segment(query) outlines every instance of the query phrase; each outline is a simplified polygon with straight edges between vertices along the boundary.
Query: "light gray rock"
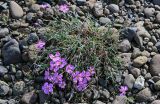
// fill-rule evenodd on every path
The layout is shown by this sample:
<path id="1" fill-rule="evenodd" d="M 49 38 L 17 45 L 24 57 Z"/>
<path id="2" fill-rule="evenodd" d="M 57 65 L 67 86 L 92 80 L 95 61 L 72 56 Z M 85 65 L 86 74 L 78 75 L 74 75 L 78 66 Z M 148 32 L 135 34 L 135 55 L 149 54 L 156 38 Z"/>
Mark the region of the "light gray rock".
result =
<path id="1" fill-rule="evenodd" d="M 21 52 L 19 48 L 19 43 L 14 39 L 12 39 L 4 45 L 2 49 L 2 51 L 3 61 L 5 65 L 14 64 L 22 62 L 21 61 Z"/>
<path id="2" fill-rule="evenodd" d="M 136 80 L 134 84 L 134 88 L 138 88 L 136 89 L 140 90 L 144 88 L 144 84 L 145 80 L 143 76 L 139 76 Z"/>
<path id="3" fill-rule="evenodd" d="M 136 100 L 139 102 L 146 102 L 150 100 L 152 96 L 152 93 L 150 89 L 148 88 L 146 88 L 142 90 L 136 95 Z"/>
<path id="4" fill-rule="evenodd" d="M 4 73 L 5 75 L 8 71 L 8 69 L 3 66 L 0 65 L 0 76 L 4 76 Z"/>
<path id="5" fill-rule="evenodd" d="M 0 96 L 4 96 L 8 94 L 9 90 L 10 89 L 8 84 L 5 82 L 0 80 Z"/>
<path id="6" fill-rule="evenodd" d="M 7 100 L 0 99 L 0 104 L 9 104 L 7 102 L 9 101 Z"/>
<path id="7" fill-rule="evenodd" d="M 111 4 L 108 6 L 108 10 L 109 9 L 111 13 L 118 13 L 119 11 L 119 6 L 115 4 Z"/>
<path id="8" fill-rule="evenodd" d="M 133 69 L 130 69 L 131 74 L 136 78 L 139 76 L 140 76 L 141 72 L 140 69 L 136 68 L 131 68 Z"/>
<path id="9" fill-rule="evenodd" d="M 160 80 L 158 81 L 154 84 L 155 89 L 158 91 L 160 91 Z"/>
<path id="10" fill-rule="evenodd" d="M 156 22 L 160 23 L 160 11 L 156 16 Z"/>
<path id="11" fill-rule="evenodd" d="M 152 76 L 156 76 L 160 74 L 160 54 L 157 54 L 151 59 L 150 64 L 150 71 Z"/>
<path id="12" fill-rule="evenodd" d="M 94 4 L 93 11 L 94 15 L 97 17 L 99 17 L 103 16 L 103 7 L 102 2 L 98 1 Z"/>
<path id="13" fill-rule="evenodd" d="M 155 100 L 150 104 L 160 104 L 160 100 Z"/>
<path id="14" fill-rule="evenodd" d="M 128 74 L 127 76 L 126 74 L 124 81 L 124 85 L 127 85 L 129 89 L 133 89 L 132 88 L 135 82 L 135 79 L 132 74 Z"/>
<path id="15" fill-rule="evenodd" d="M 23 15 L 23 10 L 20 5 L 19 5 L 14 1 L 10 1 L 9 5 L 10 7 L 11 14 L 13 18 L 18 19 L 22 17 Z"/>
<path id="16" fill-rule="evenodd" d="M 30 11 L 35 12 L 39 11 L 40 9 L 40 5 L 36 4 L 32 4 L 30 8 Z"/>
<path id="17" fill-rule="evenodd" d="M 126 104 L 127 102 L 127 97 L 125 96 L 116 96 L 115 101 L 114 99 L 113 104 Z"/>
<path id="18" fill-rule="evenodd" d="M 145 8 L 144 11 L 145 15 L 148 17 L 154 16 L 155 10 L 154 8 Z"/>
<path id="19" fill-rule="evenodd" d="M 97 100 L 92 104 L 106 104 L 104 102 Z"/>
<path id="20" fill-rule="evenodd" d="M 7 28 L 0 28 L 0 38 L 4 38 L 5 36 L 9 34 L 9 29 Z"/>
<path id="21" fill-rule="evenodd" d="M 25 93 L 24 92 L 25 83 L 22 81 L 18 81 L 20 82 L 16 82 L 13 87 L 13 95 L 17 96 L 18 95 Z"/>
<path id="22" fill-rule="evenodd" d="M 133 66 L 138 67 L 140 67 L 145 64 L 148 60 L 149 59 L 145 56 L 140 56 L 136 58 L 133 60 Z"/>
<path id="23" fill-rule="evenodd" d="M 36 96 L 35 91 L 30 91 L 32 92 L 27 93 L 22 96 L 21 102 L 25 104 L 35 104 L 37 99 L 37 94 Z"/>
<path id="24" fill-rule="evenodd" d="M 131 45 L 129 41 L 127 40 L 129 39 L 125 39 L 119 44 L 119 48 L 121 52 L 127 52 L 131 49 Z"/>
<path id="25" fill-rule="evenodd" d="M 106 17 L 100 17 L 99 20 L 100 24 L 104 25 L 107 24 L 111 24 L 112 23 L 110 19 Z"/>
<path id="26" fill-rule="evenodd" d="M 130 67 L 132 63 L 131 62 L 131 54 L 133 53 L 123 53 L 118 56 L 118 57 L 122 62 L 124 67 L 129 68 Z"/>

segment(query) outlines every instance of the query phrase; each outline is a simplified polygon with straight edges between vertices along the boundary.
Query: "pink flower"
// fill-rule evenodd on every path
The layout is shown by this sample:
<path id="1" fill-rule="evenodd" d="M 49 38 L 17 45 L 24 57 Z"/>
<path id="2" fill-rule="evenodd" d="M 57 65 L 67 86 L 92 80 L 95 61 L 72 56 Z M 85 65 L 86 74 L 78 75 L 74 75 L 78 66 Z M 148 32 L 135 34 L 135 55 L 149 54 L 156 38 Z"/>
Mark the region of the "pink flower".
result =
<path id="1" fill-rule="evenodd" d="M 69 10 L 69 8 L 67 4 L 63 4 L 59 6 L 59 11 L 64 12 L 62 13 L 67 13 Z"/>
<path id="2" fill-rule="evenodd" d="M 119 90 L 120 92 L 120 96 L 124 96 L 126 93 L 127 90 L 128 92 L 128 87 L 126 86 L 121 86 Z"/>
<path id="3" fill-rule="evenodd" d="M 42 3 L 44 4 L 40 5 L 42 9 L 43 7 L 45 9 L 50 7 L 51 6 L 47 3 Z"/>
<path id="4" fill-rule="evenodd" d="M 50 84 L 47 82 L 46 81 L 42 87 L 42 91 L 43 90 L 45 94 L 49 94 L 49 93 L 53 92 L 53 84 L 50 83 Z"/>
<path id="5" fill-rule="evenodd" d="M 38 44 L 35 44 L 35 46 L 37 49 L 41 49 L 44 48 L 45 44 L 45 42 L 40 40 L 36 43 Z"/>
<path id="6" fill-rule="evenodd" d="M 66 71 L 68 74 L 72 74 L 74 69 L 76 68 L 72 65 L 70 64 L 69 63 L 66 67 Z"/>
<path id="7" fill-rule="evenodd" d="M 49 54 L 49 58 L 52 59 L 53 62 L 55 62 L 61 59 L 60 57 L 60 53 L 58 52 L 57 51 L 55 55 L 51 54 Z"/>

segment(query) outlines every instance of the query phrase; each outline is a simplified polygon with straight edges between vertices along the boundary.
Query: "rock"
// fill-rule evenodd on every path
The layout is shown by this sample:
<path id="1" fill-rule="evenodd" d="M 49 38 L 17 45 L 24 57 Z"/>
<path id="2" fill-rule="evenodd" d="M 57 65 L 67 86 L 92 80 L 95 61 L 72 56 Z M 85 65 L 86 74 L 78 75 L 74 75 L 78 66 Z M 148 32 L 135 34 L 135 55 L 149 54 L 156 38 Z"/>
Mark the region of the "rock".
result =
<path id="1" fill-rule="evenodd" d="M 34 13 L 27 13 L 26 18 L 27 21 L 32 22 L 32 20 L 33 20 L 35 16 Z"/>
<path id="2" fill-rule="evenodd" d="M 0 76 L 4 76 L 4 73 L 5 75 L 8 71 L 8 69 L 3 66 L 0 65 Z"/>
<path id="3" fill-rule="evenodd" d="M 4 65 L 14 64 L 22 62 L 21 61 L 21 52 L 19 48 L 19 43 L 14 39 L 12 39 L 4 45 L 2 49 L 2 53 Z"/>
<path id="4" fill-rule="evenodd" d="M 32 4 L 30 8 L 30 11 L 35 12 L 35 13 L 40 10 L 40 5 L 36 4 Z"/>
<path id="5" fill-rule="evenodd" d="M 0 99 L 0 104 L 9 104 L 7 102 L 9 101 L 7 100 Z"/>
<path id="6" fill-rule="evenodd" d="M 127 97 L 125 96 L 116 96 L 115 101 L 114 99 L 113 104 L 126 104 L 127 102 Z"/>
<path id="7" fill-rule="evenodd" d="M 160 41 L 158 41 L 155 45 L 159 52 L 160 52 Z"/>
<path id="8" fill-rule="evenodd" d="M 108 90 L 105 89 L 101 91 L 100 90 L 100 94 L 106 99 L 108 99 L 110 96 L 110 94 Z"/>
<path id="9" fill-rule="evenodd" d="M 9 4 L 10 8 L 11 14 L 13 18 L 18 19 L 22 17 L 23 15 L 23 10 L 16 2 L 12 1 L 11 0 Z"/>
<path id="10" fill-rule="evenodd" d="M 146 88 L 142 90 L 136 95 L 136 100 L 139 102 L 145 102 L 149 101 L 152 95 L 152 93 L 150 89 L 148 88 Z"/>
<path id="11" fill-rule="evenodd" d="M 97 100 L 92 103 L 94 104 L 107 104 L 101 101 Z"/>
<path id="12" fill-rule="evenodd" d="M 131 65 L 131 54 L 133 53 L 123 53 L 119 55 L 119 58 L 122 62 L 124 67 L 125 67 L 129 68 Z"/>
<path id="13" fill-rule="evenodd" d="M 8 84 L 5 82 L 0 80 L 0 96 L 4 96 L 8 94 L 9 90 L 10 89 Z"/>
<path id="14" fill-rule="evenodd" d="M 9 99 L 7 104 L 16 104 L 16 101 L 14 99 L 10 99 L 10 101 Z"/>
<path id="15" fill-rule="evenodd" d="M 112 23 L 110 19 L 106 17 L 100 17 L 99 20 L 100 24 L 104 25 L 107 24 L 111 24 Z"/>
<path id="16" fill-rule="evenodd" d="M 145 64 L 148 60 L 149 59 L 145 56 L 140 56 L 136 58 L 133 60 L 133 66 L 138 67 L 140 67 Z"/>
<path id="17" fill-rule="evenodd" d="M 155 89 L 158 91 L 160 91 L 160 80 L 158 81 L 154 84 Z"/>
<path id="18" fill-rule="evenodd" d="M 124 81 L 124 85 L 127 85 L 129 89 L 133 89 L 132 88 L 135 82 L 135 79 L 132 74 L 128 74 L 127 76 L 126 74 Z"/>
<path id="19" fill-rule="evenodd" d="M 37 99 L 37 94 L 36 96 L 35 91 L 34 91 L 24 94 L 21 100 L 22 103 L 25 104 L 35 104 Z"/>
<path id="20" fill-rule="evenodd" d="M 36 43 L 39 39 L 39 38 L 36 33 L 30 33 L 28 37 L 28 38 L 27 42 L 30 44 Z"/>
<path id="21" fill-rule="evenodd" d="M 153 0 L 153 3 L 156 5 L 160 5 L 160 1 L 158 0 Z"/>
<path id="22" fill-rule="evenodd" d="M 78 5 L 79 6 L 83 6 L 86 2 L 86 0 L 76 0 L 76 2 Z"/>
<path id="23" fill-rule="evenodd" d="M 148 17 L 154 16 L 155 10 L 154 8 L 146 8 L 145 7 L 144 12 L 147 18 Z"/>
<path id="24" fill-rule="evenodd" d="M 151 36 L 146 29 L 142 29 L 138 31 L 137 30 L 137 35 L 143 38 L 147 38 L 146 37 L 150 39 L 151 37 Z"/>
<path id="25" fill-rule="evenodd" d="M 109 9 L 111 13 L 118 13 L 119 11 L 119 6 L 115 4 L 111 4 L 108 6 L 108 10 Z"/>
<path id="26" fill-rule="evenodd" d="M 142 55 L 140 49 L 138 48 L 133 47 L 132 57 L 133 59 L 137 58 L 137 57 Z"/>
<path id="27" fill-rule="evenodd" d="M 125 0 L 125 4 L 126 3 L 131 5 L 135 3 L 134 0 Z"/>
<path id="28" fill-rule="evenodd" d="M 143 41 L 142 37 L 140 37 L 137 33 L 134 38 L 134 39 L 139 47 L 139 48 L 143 47 Z"/>
<path id="29" fill-rule="evenodd" d="M 144 84 L 145 80 L 143 76 L 139 76 L 136 80 L 134 84 L 134 88 L 138 88 L 136 89 L 140 90 L 144 88 Z"/>
<path id="30" fill-rule="evenodd" d="M 97 17 L 99 17 L 103 16 L 103 7 L 102 2 L 98 1 L 94 4 L 93 11 L 94 15 Z"/>
<path id="31" fill-rule="evenodd" d="M 156 22 L 160 23 L 160 11 L 156 16 Z"/>
<path id="32" fill-rule="evenodd" d="M 22 81 L 18 81 L 20 82 L 16 82 L 13 87 L 13 95 L 17 96 L 18 95 L 25 93 L 24 92 L 25 83 Z"/>
<path id="33" fill-rule="evenodd" d="M 23 75 L 21 70 L 19 70 L 15 73 L 17 74 L 15 75 L 17 79 L 21 79 Z"/>
<path id="34" fill-rule="evenodd" d="M 9 34 L 9 32 L 8 28 L 1 28 L 0 31 L 0 38 L 4 38 L 5 36 Z"/>
<path id="35" fill-rule="evenodd" d="M 129 27 L 122 29 L 121 33 L 124 38 L 126 38 L 131 42 L 133 40 L 137 33 L 135 32 L 137 32 L 137 28 L 135 27 Z"/>
<path id="36" fill-rule="evenodd" d="M 160 100 L 155 100 L 150 104 L 160 104 Z"/>
<path id="37" fill-rule="evenodd" d="M 43 104 L 47 101 L 48 97 L 46 94 L 45 95 L 43 91 L 40 91 L 39 94 L 39 104 Z"/>
<path id="38" fill-rule="evenodd" d="M 119 44 L 119 48 L 121 52 L 127 52 L 131 49 L 131 45 L 129 41 L 126 39 L 125 39 Z"/>
<path id="39" fill-rule="evenodd" d="M 136 79 L 139 75 L 140 77 L 141 72 L 140 69 L 136 68 L 134 68 L 130 70 L 131 73 Z"/>
<path id="40" fill-rule="evenodd" d="M 156 76 L 160 74 L 160 68 L 159 70 L 160 66 L 160 54 L 157 54 L 151 59 L 150 64 L 150 71 L 152 76 Z"/>

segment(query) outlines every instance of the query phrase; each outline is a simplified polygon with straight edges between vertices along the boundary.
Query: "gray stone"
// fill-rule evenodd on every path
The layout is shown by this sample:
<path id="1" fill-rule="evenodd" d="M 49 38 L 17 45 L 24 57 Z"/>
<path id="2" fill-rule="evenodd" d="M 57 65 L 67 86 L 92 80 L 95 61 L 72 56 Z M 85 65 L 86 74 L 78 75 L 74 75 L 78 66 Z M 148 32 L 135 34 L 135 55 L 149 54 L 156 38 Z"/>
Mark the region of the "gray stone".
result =
<path id="1" fill-rule="evenodd" d="M 141 52 L 139 48 L 134 48 L 136 47 L 133 48 L 132 57 L 133 59 L 138 58 L 136 57 L 141 56 Z"/>
<path id="2" fill-rule="evenodd" d="M 136 68 L 134 68 L 130 70 L 131 73 L 136 79 L 139 75 L 140 77 L 141 72 L 140 69 Z"/>
<path id="3" fill-rule="evenodd" d="M 160 23 L 160 11 L 156 16 L 156 22 Z"/>
<path id="4" fill-rule="evenodd" d="M 135 1 L 133 0 L 125 0 L 125 3 L 127 3 L 131 5 L 135 3 Z"/>
<path id="5" fill-rule="evenodd" d="M 35 17 L 34 14 L 35 13 L 27 13 L 26 18 L 27 21 L 32 22 L 33 18 Z"/>
<path id="6" fill-rule="evenodd" d="M 123 53 L 119 55 L 119 58 L 122 62 L 124 67 L 125 67 L 129 68 L 131 65 L 131 53 Z"/>
<path id="7" fill-rule="evenodd" d="M 24 104 L 35 104 L 37 99 L 37 94 L 36 96 L 35 91 L 30 91 L 32 92 L 27 93 L 22 96 L 21 102 Z"/>
<path id="8" fill-rule="evenodd" d="M 23 10 L 16 2 L 12 1 L 11 0 L 9 4 L 12 17 L 16 19 L 21 18 L 23 15 Z"/>
<path id="9" fill-rule="evenodd" d="M 9 101 L 7 100 L 0 99 L 0 104 L 9 104 L 7 102 Z"/>
<path id="10" fill-rule="evenodd" d="M 108 6 L 108 10 L 109 9 L 111 13 L 118 13 L 119 11 L 119 6 L 115 4 L 111 4 Z"/>
<path id="11" fill-rule="evenodd" d="M 154 84 L 155 89 L 158 91 L 160 91 L 160 80 L 158 81 Z"/>
<path id="12" fill-rule="evenodd" d="M 110 94 L 108 90 L 105 89 L 101 91 L 100 90 L 100 94 L 106 99 L 108 99 L 110 96 Z"/>
<path id="13" fill-rule="evenodd" d="M 121 52 L 127 52 L 131 49 L 131 45 L 129 41 L 127 40 L 129 39 L 125 39 L 119 44 L 119 48 Z"/>
<path id="14" fill-rule="evenodd" d="M 9 90 L 10 89 L 8 84 L 5 82 L 0 80 L 0 96 L 4 96 L 8 94 Z"/>
<path id="15" fill-rule="evenodd" d="M 126 104 L 127 102 L 127 97 L 125 96 L 116 96 L 115 101 L 114 99 L 113 104 Z"/>
<path id="16" fill-rule="evenodd" d="M 9 32 L 8 28 L 1 28 L 0 31 L 0 38 L 4 38 L 5 36 L 9 34 Z"/>
<path id="17" fill-rule="evenodd" d="M 0 76 L 4 76 L 4 73 L 5 75 L 8 71 L 8 69 L 3 66 L 0 65 Z"/>
<path id="18" fill-rule="evenodd" d="M 32 4 L 30 8 L 30 11 L 35 12 L 39 11 L 40 9 L 40 5 L 36 4 Z"/>
<path id="19" fill-rule="evenodd" d="M 47 101 L 48 97 L 46 94 L 45 95 L 43 91 L 40 91 L 39 94 L 39 104 L 43 104 Z"/>
<path id="20" fill-rule="evenodd" d="M 150 104 L 160 104 L 160 100 L 155 100 Z"/>
<path id="21" fill-rule="evenodd" d="M 12 39 L 4 45 L 2 49 L 2 51 L 3 61 L 5 65 L 14 64 L 22 62 L 21 61 L 21 52 L 19 48 L 19 43 L 14 39 Z"/>
<path id="22" fill-rule="evenodd" d="M 99 17 L 103 16 L 103 7 L 102 2 L 98 1 L 94 4 L 93 11 L 94 15 L 97 17 Z"/>
<path id="23" fill-rule="evenodd" d="M 152 93 L 150 89 L 148 88 L 146 88 L 142 90 L 136 95 L 136 100 L 139 102 L 146 102 L 150 100 L 152 96 Z"/>
<path id="24" fill-rule="evenodd" d="M 160 52 L 160 41 L 158 41 L 155 45 L 159 52 Z"/>
<path id="25" fill-rule="evenodd" d="M 86 0 L 76 0 L 76 2 L 79 6 L 83 6 L 86 2 Z"/>
<path id="26" fill-rule="evenodd" d="M 107 104 L 101 101 L 97 100 L 92 103 L 94 104 Z"/>
<path id="27" fill-rule="evenodd" d="M 145 64 L 148 60 L 149 59 L 145 56 L 140 56 L 136 58 L 133 60 L 133 66 L 138 67 L 140 67 Z"/>
<path id="28" fill-rule="evenodd" d="M 134 84 L 134 88 L 138 88 L 136 89 L 140 90 L 144 88 L 144 84 L 145 80 L 143 76 L 139 76 L 136 80 Z"/>
<path id="29" fill-rule="evenodd" d="M 30 33 L 28 37 L 28 38 L 27 42 L 30 44 L 36 43 L 39 39 L 39 38 L 36 33 Z"/>
<path id="30" fill-rule="evenodd" d="M 151 59 L 150 64 L 150 71 L 152 76 L 156 76 L 160 74 L 160 54 L 157 54 Z"/>
<path id="31" fill-rule="evenodd" d="M 13 87 L 13 95 L 17 96 L 18 95 L 25 93 L 24 92 L 25 83 L 22 81 L 18 81 L 20 82 L 16 82 Z"/>
<path id="32" fill-rule="evenodd" d="M 110 19 L 106 17 L 100 17 L 99 20 L 100 24 L 104 25 L 107 24 L 111 24 L 112 23 Z"/>
<path id="33" fill-rule="evenodd" d="M 128 74 L 127 76 L 126 74 L 124 81 L 124 85 L 127 85 L 129 89 L 133 89 L 132 88 L 135 82 L 135 79 L 132 74 Z"/>
<path id="34" fill-rule="evenodd" d="M 156 5 L 160 5 L 160 1 L 158 0 L 153 0 L 153 3 Z"/>
<path id="35" fill-rule="evenodd" d="M 155 10 L 154 8 L 145 8 L 144 11 L 145 15 L 148 17 L 154 16 Z"/>
<path id="36" fill-rule="evenodd" d="M 7 104 L 16 104 L 16 101 L 14 99 L 10 99 L 10 101 L 9 99 Z"/>

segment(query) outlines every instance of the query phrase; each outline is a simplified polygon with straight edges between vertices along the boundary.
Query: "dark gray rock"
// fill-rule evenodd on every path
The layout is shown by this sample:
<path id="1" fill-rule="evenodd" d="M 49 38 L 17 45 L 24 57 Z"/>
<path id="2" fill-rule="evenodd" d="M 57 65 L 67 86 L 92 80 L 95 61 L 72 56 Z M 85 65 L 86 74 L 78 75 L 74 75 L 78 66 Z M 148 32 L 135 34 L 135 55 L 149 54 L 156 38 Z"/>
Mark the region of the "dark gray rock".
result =
<path id="1" fill-rule="evenodd" d="M 44 104 L 48 98 L 49 97 L 45 94 L 43 93 L 45 92 L 41 91 L 39 93 L 39 104 Z"/>
<path id="2" fill-rule="evenodd" d="M 16 82 L 13 87 L 13 95 L 17 96 L 18 95 L 25 93 L 24 92 L 25 83 L 22 81 L 18 81 L 20 82 Z"/>
<path id="3" fill-rule="evenodd" d="M 28 37 L 28 38 L 27 42 L 30 44 L 36 43 L 39 39 L 39 38 L 36 33 L 30 33 Z"/>
<path id="4" fill-rule="evenodd" d="M 119 11 L 119 6 L 115 4 L 111 4 L 108 6 L 108 10 L 109 9 L 111 13 L 118 13 Z"/>
<path id="5" fill-rule="evenodd" d="M 160 54 L 155 55 L 151 60 L 150 63 L 150 71 L 152 76 L 158 76 L 160 73 L 160 68 L 159 70 L 160 66 Z"/>
<path id="6" fill-rule="evenodd" d="M 153 0 L 153 3 L 156 5 L 160 5 L 160 0 Z"/>
<path id="7" fill-rule="evenodd" d="M 0 96 L 4 96 L 8 94 L 9 90 L 10 89 L 8 84 L 5 82 L 0 80 Z"/>
<path id="8" fill-rule="evenodd" d="M 150 100 L 152 96 L 152 93 L 150 89 L 148 88 L 146 88 L 142 90 L 136 95 L 136 100 L 139 102 L 146 102 Z"/>
<path id="9" fill-rule="evenodd" d="M 22 61 L 21 58 L 21 52 L 19 48 L 19 43 L 14 39 L 12 39 L 4 45 L 2 49 L 2 53 L 4 65 L 14 64 L 19 63 Z"/>
<path id="10" fill-rule="evenodd" d="M 79 6 L 83 6 L 86 2 L 86 0 L 76 0 L 76 2 L 78 5 Z"/>
<path id="11" fill-rule="evenodd" d="M 159 52 L 160 52 L 160 41 L 158 41 L 155 45 Z"/>
<path id="12" fill-rule="evenodd" d="M 133 0 L 125 0 L 125 4 L 126 3 L 131 5 L 135 3 L 135 1 Z"/>

